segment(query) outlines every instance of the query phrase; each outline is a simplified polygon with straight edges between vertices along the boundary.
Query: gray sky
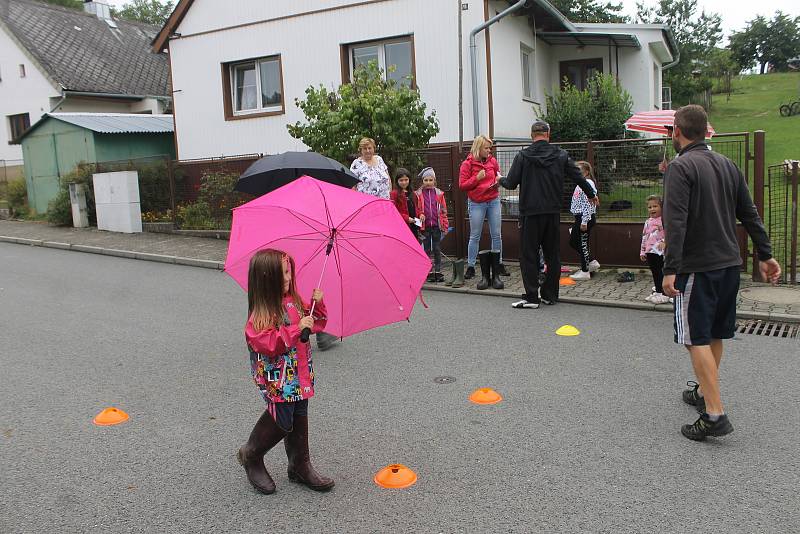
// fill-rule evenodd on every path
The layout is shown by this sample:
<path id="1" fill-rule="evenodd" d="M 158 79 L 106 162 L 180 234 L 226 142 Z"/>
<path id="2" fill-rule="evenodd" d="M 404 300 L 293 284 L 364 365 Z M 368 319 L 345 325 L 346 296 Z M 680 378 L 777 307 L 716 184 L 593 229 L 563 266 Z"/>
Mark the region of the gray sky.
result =
<path id="1" fill-rule="evenodd" d="M 709 12 L 715 12 L 722 15 L 722 27 L 726 36 L 735 30 L 741 30 L 745 25 L 747 21 L 752 19 L 759 15 L 763 15 L 770 20 L 776 11 L 780 10 L 787 14 L 794 16 L 800 16 L 800 2 L 787 0 L 698 0 L 699 7 Z M 611 0 L 623 2 L 625 14 L 634 16 L 636 12 L 636 0 Z M 128 0 L 105 0 L 112 5 L 120 8 Z M 655 5 L 658 0 L 643 0 L 646 5 Z"/>

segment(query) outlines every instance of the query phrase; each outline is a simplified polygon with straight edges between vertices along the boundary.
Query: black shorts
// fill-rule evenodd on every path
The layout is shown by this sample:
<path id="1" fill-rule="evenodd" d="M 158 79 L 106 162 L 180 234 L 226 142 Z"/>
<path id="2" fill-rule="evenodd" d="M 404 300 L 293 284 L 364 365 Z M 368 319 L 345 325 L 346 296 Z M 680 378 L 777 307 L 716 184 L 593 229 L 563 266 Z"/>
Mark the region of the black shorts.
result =
<path id="1" fill-rule="evenodd" d="M 708 345 L 714 339 L 729 339 L 734 337 L 736 314 L 736 304 L 740 280 L 740 267 L 735 266 L 727 268 L 704 272 L 676 275 L 675 288 L 681 292 L 674 300 L 674 339 L 676 343 L 687 345 Z"/>
<path id="2" fill-rule="evenodd" d="M 303 400 L 292 402 L 267 402 L 267 410 L 270 414 L 275 422 L 283 431 L 288 432 L 292 431 L 295 416 L 308 416 L 308 399 Z"/>

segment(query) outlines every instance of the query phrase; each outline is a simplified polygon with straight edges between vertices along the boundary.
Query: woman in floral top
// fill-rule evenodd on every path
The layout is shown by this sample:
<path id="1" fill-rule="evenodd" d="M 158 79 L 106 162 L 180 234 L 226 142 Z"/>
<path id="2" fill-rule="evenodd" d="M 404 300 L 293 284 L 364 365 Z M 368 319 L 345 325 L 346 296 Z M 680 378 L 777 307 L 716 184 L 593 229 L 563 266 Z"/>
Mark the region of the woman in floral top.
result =
<path id="1" fill-rule="evenodd" d="M 375 154 L 376 146 L 373 139 L 364 137 L 359 143 L 359 149 L 361 156 L 353 161 L 350 170 L 359 178 L 360 182 L 356 187 L 357 190 L 363 193 L 386 199 L 390 198 L 391 183 L 387 167 L 381 157 Z"/>

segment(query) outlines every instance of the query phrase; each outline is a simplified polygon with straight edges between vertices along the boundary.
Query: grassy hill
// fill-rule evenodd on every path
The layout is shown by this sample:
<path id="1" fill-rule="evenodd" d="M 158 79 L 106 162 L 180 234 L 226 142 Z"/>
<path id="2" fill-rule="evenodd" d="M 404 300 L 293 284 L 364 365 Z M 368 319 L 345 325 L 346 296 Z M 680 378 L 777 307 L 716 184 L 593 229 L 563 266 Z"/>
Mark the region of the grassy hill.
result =
<path id="1" fill-rule="evenodd" d="M 777 73 L 761 75 L 749 75 L 734 79 L 732 85 L 733 91 L 728 101 L 727 94 L 714 94 L 713 99 L 713 108 L 708 118 L 716 131 L 721 133 L 766 130 L 766 165 L 779 163 L 786 159 L 800 159 L 800 115 L 789 117 L 781 117 L 779 113 L 780 105 L 800 100 L 800 71 L 791 73 Z"/>

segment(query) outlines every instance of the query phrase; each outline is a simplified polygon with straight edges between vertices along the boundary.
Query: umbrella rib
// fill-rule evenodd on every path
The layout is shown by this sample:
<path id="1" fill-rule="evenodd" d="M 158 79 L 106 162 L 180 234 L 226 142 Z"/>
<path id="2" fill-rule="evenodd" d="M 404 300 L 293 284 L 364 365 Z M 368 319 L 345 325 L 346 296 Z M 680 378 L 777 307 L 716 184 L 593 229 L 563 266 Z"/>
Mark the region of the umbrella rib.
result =
<path id="1" fill-rule="evenodd" d="M 360 233 L 370 237 L 382 237 L 388 239 L 394 240 L 403 245 L 407 248 L 415 252 L 419 251 L 420 249 L 413 247 L 401 240 L 396 237 L 390 235 L 384 234 L 350 230 L 349 232 Z M 341 239 L 349 240 L 349 237 L 344 237 Z M 358 239 L 357 237 L 352 239 Z"/>
<path id="2" fill-rule="evenodd" d="M 293 210 L 284 206 L 268 205 L 270 206 L 250 206 L 244 205 L 233 209 L 236 210 L 257 211 L 266 207 L 284 210 L 315 231 L 323 234 L 325 234 L 307 222 L 312 221 L 320 225 L 326 225 L 326 223 L 307 216 L 298 214 Z M 303 220 L 304 216 L 307 220 Z"/>
<path id="3" fill-rule="evenodd" d="M 278 241 L 285 240 L 289 240 L 293 239 L 297 237 L 314 235 L 319 232 L 302 234 L 297 234 L 290 236 L 281 236 L 266 242 L 260 244 L 254 248 L 247 251 L 247 253 L 242 255 L 236 260 L 231 264 L 238 264 L 242 259 L 251 257 L 255 252 L 269 245 Z"/>
<path id="4" fill-rule="evenodd" d="M 362 254 L 354 247 L 351 248 L 354 250 L 349 250 L 343 246 L 345 242 L 350 245 L 345 238 L 340 243 L 343 249 L 351 254 L 358 259 L 366 263 L 374 268 L 384 282 L 386 286 L 392 294 L 398 304 L 401 304 L 399 299 L 391 285 L 378 267 L 367 257 Z M 359 253 L 358 255 L 354 253 L 354 251 Z"/>

